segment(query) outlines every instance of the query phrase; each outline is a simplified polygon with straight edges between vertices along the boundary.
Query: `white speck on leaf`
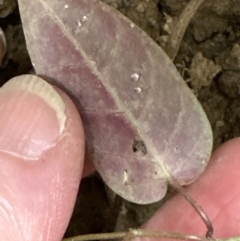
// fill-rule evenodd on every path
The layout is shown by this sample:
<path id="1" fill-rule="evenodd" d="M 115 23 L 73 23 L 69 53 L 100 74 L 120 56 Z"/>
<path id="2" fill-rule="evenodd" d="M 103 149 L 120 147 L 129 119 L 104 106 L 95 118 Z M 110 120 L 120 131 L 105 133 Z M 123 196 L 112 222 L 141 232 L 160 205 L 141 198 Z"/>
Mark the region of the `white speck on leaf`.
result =
<path id="1" fill-rule="evenodd" d="M 136 87 L 135 89 L 134 87 L 134 92 L 138 94 L 139 94 L 143 91 L 142 90 L 140 87 Z"/>
<path id="2" fill-rule="evenodd" d="M 140 77 L 141 76 L 137 73 L 135 73 L 131 75 L 131 79 L 135 81 L 138 81 Z"/>
<path id="3" fill-rule="evenodd" d="M 88 18 L 85 14 L 82 18 L 82 22 L 86 22 L 88 19 Z"/>
<path id="4" fill-rule="evenodd" d="M 123 183 L 126 184 L 128 180 L 128 174 L 126 170 L 125 170 L 123 174 Z"/>
<path id="5" fill-rule="evenodd" d="M 82 26 L 82 24 L 78 19 L 77 26 L 80 27 Z"/>

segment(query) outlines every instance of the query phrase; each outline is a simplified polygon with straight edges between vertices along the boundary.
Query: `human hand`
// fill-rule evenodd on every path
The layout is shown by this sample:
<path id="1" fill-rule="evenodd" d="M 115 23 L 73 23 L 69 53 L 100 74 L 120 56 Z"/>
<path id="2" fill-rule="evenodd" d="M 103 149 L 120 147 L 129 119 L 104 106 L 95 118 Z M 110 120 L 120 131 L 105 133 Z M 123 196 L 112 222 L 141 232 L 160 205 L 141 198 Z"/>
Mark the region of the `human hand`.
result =
<path id="1" fill-rule="evenodd" d="M 0 174 L 0 239 L 6 241 L 10 240 L 33 241 L 60 241 L 71 215 L 81 176 L 84 151 L 84 138 L 82 124 L 76 109 L 68 97 L 61 91 L 57 89 L 53 96 L 47 95 L 47 103 L 39 95 L 48 89 L 42 90 L 44 85 L 38 87 L 37 91 L 30 92 L 27 87 L 14 86 L 10 89 L 2 88 L 0 92 L 0 161 L 1 165 Z M 214 237 L 224 237 L 239 235 L 240 211 L 239 197 L 240 157 L 240 137 L 223 145 L 213 156 L 209 166 L 200 179 L 188 188 L 188 192 L 193 196 L 211 218 L 215 229 Z M 180 231 L 187 233 L 203 235 L 207 232 L 205 226 L 197 214 L 180 194 L 166 203 L 144 227 L 153 230 Z M 91 171 L 92 167 L 86 166 L 83 176 Z M 50 100 L 52 107 L 46 105 Z M 58 101 L 51 101 L 56 97 Z M 66 121 L 61 120 L 66 116 Z M 59 135 L 59 130 L 63 131 Z M 57 104 L 60 100 L 61 105 Z"/>
<path id="2" fill-rule="evenodd" d="M 240 138 L 235 138 L 222 145 L 219 149 L 214 152 L 212 156 L 209 164 L 206 170 L 197 181 L 187 188 L 188 193 L 192 196 L 203 209 L 209 217 L 213 224 L 214 230 L 213 237 L 220 238 L 227 238 L 235 236 L 240 236 L 240 190 L 239 192 L 240 186 L 239 182 L 240 178 Z M 144 225 L 144 228 L 152 230 L 157 230 L 172 231 L 203 236 L 206 234 L 206 227 L 201 218 L 180 193 L 164 204 L 164 206 Z"/>
<path id="3" fill-rule="evenodd" d="M 28 78 L 22 79 L 18 82 L 13 79 L 0 89 L 0 181 L 0 239 L 4 241 L 16 240 L 21 241 L 60 241 L 69 221 L 73 209 L 82 171 L 84 155 L 84 136 L 81 121 L 78 112 L 70 99 L 63 92 L 58 89 L 54 89 L 50 85 L 38 78 L 32 79 L 29 74 Z"/>

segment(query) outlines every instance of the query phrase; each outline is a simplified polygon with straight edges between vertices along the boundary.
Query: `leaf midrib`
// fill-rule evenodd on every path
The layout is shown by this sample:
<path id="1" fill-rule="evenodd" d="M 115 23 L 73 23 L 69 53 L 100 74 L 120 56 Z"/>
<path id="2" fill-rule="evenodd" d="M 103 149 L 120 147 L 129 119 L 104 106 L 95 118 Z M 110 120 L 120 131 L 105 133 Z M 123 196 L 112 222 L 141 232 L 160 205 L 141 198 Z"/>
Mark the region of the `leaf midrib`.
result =
<path id="1" fill-rule="evenodd" d="M 49 6 L 46 1 L 42 0 L 37 0 L 43 5 L 45 9 L 48 9 L 51 14 L 51 16 L 50 16 L 61 29 L 61 30 L 66 37 L 67 37 L 70 42 L 75 48 L 82 56 L 89 69 L 91 69 L 96 76 L 100 79 L 102 84 L 107 91 L 112 96 L 115 103 L 119 111 L 123 112 L 130 121 L 130 122 L 135 129 L 139 136 L 145 143 L 149 143 L 150 145 L 147 144 L 147 149 L 151 153 L 154 158 L 156 163 L 160 164 L 161 169 L 167 181 L 171 176 L 171 175 L 167 170 L 164 164 L 163 165 L 164 160 L 163 159 L 162 161 L 154 147 L 152 149 L 152 144 L 148 138 L 143 134 L 145 133 L 140 132 L 138 126 L 139 126 L 137 121 L 131 113 L 127 108 L 118 108 L 121 107 L 125 107 L 120 100 L 117 94 L 113 93 L 115 92 L 110 90 L 112 89 L 106 86 L 102 80 L 104 79 L 101 74 L 97 69 L 98 68 L 91 68 L 91 62 L 87 56 L 84 50 L 82 50 L 74 37 L 71 33 L 65 26 L 59 18 L 55 13 Z M 97 2 L 96 2 L 96 4 L 101 4 Z"/>

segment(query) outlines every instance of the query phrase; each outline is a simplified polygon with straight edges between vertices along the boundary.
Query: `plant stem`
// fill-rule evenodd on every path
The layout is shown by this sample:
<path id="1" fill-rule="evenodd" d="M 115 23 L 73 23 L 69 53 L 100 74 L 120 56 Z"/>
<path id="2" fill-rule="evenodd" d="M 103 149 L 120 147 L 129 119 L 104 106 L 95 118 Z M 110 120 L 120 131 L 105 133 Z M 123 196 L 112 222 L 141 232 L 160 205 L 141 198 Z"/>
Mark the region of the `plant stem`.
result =
<path id="1" fill-rule="evenodd" d="M 0 65 L 1 67 L 2 60 L 6 52 L 7 46 L 6 39 L 3 31 L 0 27 Z"/>
<path id="2" fill-rule="evenodd" d="M 63 239 L 62 241 L 78 241 L 99 240 L 119 239 L 123 239 L 123 241 L 128 241 L 134 239 L 132 238 L 141 237 L 156 237 L 161 238 L 176 239 L 180 240 L 201 241 L 240 241 L 240 237 L 232 237 L 224 239 L 222 239 L 208 238 L 194 235 L 184 234 L 176 232 L 155 231 L 146 230 L 142 229 L 131 229 L 130 231 L 126 232 L 105 233 L 97 234 L 92 234 L 82 235 L 70 238 Z"/>
<path id="3" fill-rule="evenodd" d="M 174 60 L 177 54 L 184 35 L 189 24 L 192 18 L 201 4 L 205 1 L 203 0 L 191 0 L 187 5 L 181 14 L 177 23 L 174 28 L 173 27 L 172 33 L 170 36 L 169 43 L 166 48 L 166 51 L 170 58 L 170 59 Z"/>
<path id="4" fill-rule="evenodd" d="M 75 237 L 63 239 L 62 241 L 80 241 L 97 240 L 105 240 L 114 239 L 118 239 L 122 238 L 126 236 L 128 232 L 115 232 L 113 233 L 104 233 L 92 234 L 80 235 Z"/>
<path id="5" fill-rule="evenodd" d="M 215 239 L 202 237 L 193 235 L 189 235 L 175 232 L 155 231 L 146 230 L 140 229 L 132 229 L 128 232 L 118 232 L 110 233 L 92 234 L 82 235 L 71 238 L 67 238 L 62 241 L 80 241 L 99 240 L 120 239 L 126 240 L 130 240 L 136 237 L 153 237 L 166 238 L 183 240 L 202 241 L 215 241 Z"/>
<path id="6" fill-rule="evenodd" d="M 205 212 L 202 208 L 202 207 L 198 205 L 198 203 L 194 200 L 192 196 L 191 197 L 184 188 L 180 185 L 178 181 L 176 181 L 172 176 L 169 181 L 172 186 L 180 193 L 184 196 L 185 199 L 189 202 L 199 215 L 205 224 L 207 228 L 206 238 L 211 238 L 213 234 L 214 231 L 212 223 L 209 218 Z"/>

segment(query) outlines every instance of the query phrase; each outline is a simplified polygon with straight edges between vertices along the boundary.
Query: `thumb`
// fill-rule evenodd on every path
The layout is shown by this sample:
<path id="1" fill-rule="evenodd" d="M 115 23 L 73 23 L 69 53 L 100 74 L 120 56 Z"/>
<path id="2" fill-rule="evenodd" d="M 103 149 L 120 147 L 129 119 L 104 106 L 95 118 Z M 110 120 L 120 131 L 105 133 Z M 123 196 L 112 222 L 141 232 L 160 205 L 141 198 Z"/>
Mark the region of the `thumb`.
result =
<path id="1" fill-rule="evenodd" d="M 0 239 L 7 241 L 14 240 L 57 241 L 61 240 L 69 221 L 74 205 L 82 172 L 84 149 L 84 136 L 81 121 L 77 111 L 70 99 L 61 91 L 57 90 L 37 76 L 25 75 L 23 76 L 14 78 L 5 84 L 0 90 L 0 195 Z"/>

